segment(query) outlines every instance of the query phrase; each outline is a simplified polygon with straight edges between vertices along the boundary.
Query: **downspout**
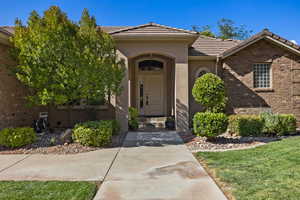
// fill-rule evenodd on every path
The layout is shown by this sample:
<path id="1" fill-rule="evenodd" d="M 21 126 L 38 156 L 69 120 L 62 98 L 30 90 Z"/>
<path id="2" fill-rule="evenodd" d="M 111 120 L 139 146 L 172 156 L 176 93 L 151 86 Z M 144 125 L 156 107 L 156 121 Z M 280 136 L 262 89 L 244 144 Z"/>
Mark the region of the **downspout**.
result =
<path id="1" fill-rule="evenodd" d="M 215 72 L 217 76 L 218 74 L 218 66 L 220 58 L 219 55 L 217 55 L 215 67 Z"/>

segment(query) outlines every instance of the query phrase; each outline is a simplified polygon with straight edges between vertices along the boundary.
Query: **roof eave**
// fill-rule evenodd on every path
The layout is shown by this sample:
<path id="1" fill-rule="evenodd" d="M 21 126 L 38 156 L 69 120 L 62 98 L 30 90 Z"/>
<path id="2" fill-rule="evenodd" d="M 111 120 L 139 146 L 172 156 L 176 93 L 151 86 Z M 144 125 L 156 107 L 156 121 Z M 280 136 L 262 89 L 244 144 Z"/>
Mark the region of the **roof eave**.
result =
<path id="1" fill-rule="evenodd" d="M 187 44 L 192 44 L 198 37 L 198 35 L 179 34 L 150 34 L 141 33 L 137 34 L 132 34 L 112 35 L 113 38 L 117 41 L 155 41 L 184 41 L 189 43 Z"/>
<path id="2" fill-rule="evenodd" d="M 292 45 L 289 44 L 291 43 L 287 40 L 279 36 L 274 34 L 275 33 L 270 32 L 266 29 L 263 30 L 263 31 L 259 33 L 239 44 L 223 52 L 220 56 L 221 59 L 224 59 L 230 56 L 255 43 L 263 39 L 266 39 L 291 51 L 295 53 L 300 55 L 300 48 L 299 46 L 294 44 Z M 296 46 L 297 48 L 294 47 Z"/>

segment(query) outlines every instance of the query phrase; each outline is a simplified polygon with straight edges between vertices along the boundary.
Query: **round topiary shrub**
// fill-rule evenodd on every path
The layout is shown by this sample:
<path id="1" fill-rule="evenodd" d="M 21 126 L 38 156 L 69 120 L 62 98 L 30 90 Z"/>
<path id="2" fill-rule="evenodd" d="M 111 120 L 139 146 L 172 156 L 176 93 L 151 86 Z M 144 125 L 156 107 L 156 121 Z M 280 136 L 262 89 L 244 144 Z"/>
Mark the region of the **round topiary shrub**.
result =
<path id="1" fill-rule="evenodd" d="M 0 145 L 12 148 L 20 147 L 26 145 L 33 143 L 36 139 L 36 134 L 33 128 L 25 127 L 21 127 L 23 128 L 6 128 L 0 131 Z"/>
<path id="2" fill-rule="evenodd" d="M 213 112 L 222 112 L 224 109 L 226 105 L 227 99 L 225 92 L 225 88 L 223 80 L 217 76 L 211 73 L 207 73 L 196 80 L 192 90 L 192 94 L 196 102 L 200 103 L 202 105 L 206 108 L 206 111 Z"/>
<path id="3" fill-rule="evenodd" d="M 110 143 L 112 138 L 112 135 L 114 130 L 112 125 L 113 123 L 112 122 L 108 120 L 103 120 L 105 121 L 91 121 L 79 124 L 76 125 L 73 131 L 73 135 L 72 136 L 73 140 L 85 146 L 92 146 L 99 147 L 104 146 Z"/>
<path id="4" fill-rule="evenodd" d="M 223 133 L 227 130 L 228 122 L 228 117 L 223 113 L 202 112 L 201 112 L 199 112 L 194 115 L 193 122 L 193 131 L 195 135 L 200 136 L 204 136 L 208 138 L 213 138 Z"/>

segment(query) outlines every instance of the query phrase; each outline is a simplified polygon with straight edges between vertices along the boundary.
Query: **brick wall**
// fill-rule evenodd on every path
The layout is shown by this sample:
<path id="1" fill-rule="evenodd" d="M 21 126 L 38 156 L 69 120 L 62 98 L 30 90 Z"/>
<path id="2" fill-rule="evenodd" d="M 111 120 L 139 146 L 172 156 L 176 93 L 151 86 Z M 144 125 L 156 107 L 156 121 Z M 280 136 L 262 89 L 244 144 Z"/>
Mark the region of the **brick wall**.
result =
<path id="1" fill-rule="evenodd" d="M 26 107 L 26 102 L 25 97 L 27 94 L 25 87 L 16 79 L 14 75 L 11 74 L 7 68 L 9 66 L 13 66 L 14 64 L 10 58 L 8 53 L 9 47 L 4 45 L 0 44 L 0 128 L 9 127 L 21 126 L 30 125 L 35 118 L 37 117 L 38 109 L 37 107 L 33 108 Z"/>
<path id="2" fill-rule="evenodd" d="M 262 40 L 249 46 L 235 54 L 223 60 L 223 78 L 225 82 L 229 99 L 228 112 L 235 113 L 258 113 L 267 110 L 271 110 L 276 113 L 292 113 L 298 116 L 298 120 L 300 120 L 300 103 L 296 103 L 300 96 L 300 71 L 296 70 L 296 68 L 300 70 L 299 57 L 289 51 L 266 40 Z M 253 88 L 253 73 L 252 68 L 254 63 L 263 63 L 267 62 L 271 64 L 271 80 L 272 90 L 267 90 L 259 91 Z M 294 81 L 299 80 L 299 85 L 295 85 Z"/>
<path id="3" fill-rule="evenodd" d="M 69 115 L 67 110 L 63 109 L 59 109 L 53 108 L 49 109 L 45 107 L 30 107 L 26 106 L 27 102 L 25 98 L 27 94 L 28 90 L 17 80 L 13 74 L 11 74 L 7 68 L 7 66 L 13 66 L 14 64 L 10 58 L 8 53 L 9 47 L 4 45 L 0 44 L 0 129 L 7 127 L 30 126 L 32 125 L 34 119 L 37 119 L 40 111 L 49 112 L 49 118 L 51 126 L 56 127 L 58 126 L 63 127 L 69 126 Z M 97 112 L 92 112 L 89 110 L 78 109 L 74 109 L 71 113 L 71 121 L 72 125 L 76 123 L 89 120 L 102 119 L 111 119 L 115 118 L 115 114 L 113 106 L 109 106 L 105 109 L 95 111 Z"/>

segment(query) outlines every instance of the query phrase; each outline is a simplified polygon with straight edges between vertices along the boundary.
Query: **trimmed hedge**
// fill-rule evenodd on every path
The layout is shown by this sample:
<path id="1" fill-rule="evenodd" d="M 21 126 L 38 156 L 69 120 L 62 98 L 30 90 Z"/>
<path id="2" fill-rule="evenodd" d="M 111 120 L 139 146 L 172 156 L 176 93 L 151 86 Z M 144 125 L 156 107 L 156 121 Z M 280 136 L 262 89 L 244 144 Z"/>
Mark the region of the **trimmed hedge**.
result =
<path id="1" fill-rule="evenodd" d="M 228 124 L 228 117 L 223 113 L 202 112 L 201 112 L 199 112 L 194 115 L 193 122 L 194 134 L 198 136 L 204 136 L 210 138 L 216 137 L 217 136 L 225 132 L 227 128 Z"/>
<path id="2" fill-rule="evenodd" d="M 295 116 L 291 114 L 278 114 L 266 113 L 262 113 L 260 116 L 264 123 L 263 133 L 267 134 L 278 135 L 283 135 L 293 133 L 297 132 L 296 131 L 296 123 L 297 121 Z"/>
<path id="3" fill-rule="evenodd" d="M 104 146 L 110 143 L 112 138 L 112 135 L 117 133 L 117 129 L 118 131 L 120 127 L 115 125 L 118 123 L 113 120 L 105 120 L 101 121 L 90 121 L 82 123 L 75 125 L 72 136 L 73 140 L 85 146 L 94 146 L 99 147 Z"/>
<path id="4" fill-rule="evenodd" d="M 228 128 L 230 133 L 234 133 L 241 136 L 257 136 L 261 135 L 263 128 L 264 124 L 260 117 L 256 115 L 232 115 L 230 116 L 229 117 L 229 123 Z"/>
<path id="5" fill-rule="evenodd" d="M 33 143 L 37 139 L 36 134 L 33 128 L 25 127 L 21 127 L 23 128 L 6 128 L 0 131 L 0 145 L 12 148 L 20 147 L 26 145 Z"/>
<path id="6" fill-rule="evenodd" d="M 223 111 L 226 105 L 227 101 L 227 97 L 226 97 L 224 81 L 219 77 L 216 75 L 212 73 L 208 73 L 196 79 L 192 90 L 192 94 L 196 102 L 201 104 L 201 105 L 205 107 L 205 111 L 210 112 L 218 113 Z"/>
<path id="7" fill-rule="evenodd" d="M 259 115 L 231 115 L 229 118 L 229 124 L 228 129 L 230 133 L 234 133 L 241 136 L 255 136 L 268 135 L 270 134 L 279 136 L 289 134 L 296 132 L 296 119 L 294 115 L 288 114 L 277 114 L 267 113 L 263 113 Z"/>

